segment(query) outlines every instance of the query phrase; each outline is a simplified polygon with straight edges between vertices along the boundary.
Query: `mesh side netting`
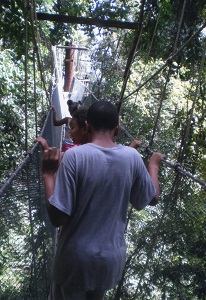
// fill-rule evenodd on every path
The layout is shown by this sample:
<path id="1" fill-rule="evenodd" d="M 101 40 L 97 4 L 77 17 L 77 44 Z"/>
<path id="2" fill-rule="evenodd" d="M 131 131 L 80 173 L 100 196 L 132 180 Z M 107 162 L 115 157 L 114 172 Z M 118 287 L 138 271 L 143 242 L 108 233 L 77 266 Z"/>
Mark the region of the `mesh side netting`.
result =
<path id="1" fill-rule="evenodd" d="M 54 232 L 49 223 L 45 206 L 44 190 L 42 184 L 39 171 L 40 156 L 38 150 L 36 150 L 13 181 L 10 187 L 3 195 L 0 200 L 0 216 L 1 220 L 0 224 L 1 240 L 0 267 L 0 299 L 46 299 L 50 277 L 52 262 L 52 255 L 54 247 Z"/>
<path id="2" fill-rule="evenodd" d="M 0 202 L 0 243 L 1 247 L 0 256 L 0 299 L 47 299 L 47 295 L 50 282 L 50 278 L 55 248 L 56 231 L 50 224 L 46 210 L 44 189 L 41 176 L 41 150 L 39 146 L 35 145 L 30 154 L 26 158 L 5 190 L 1 195 Z M 46 138 L 49 144 L 59 147 L 61 136 L 61 128 L 52 127 L 52 115 L 50 111 L 48 115 L 42 135 Z"/>

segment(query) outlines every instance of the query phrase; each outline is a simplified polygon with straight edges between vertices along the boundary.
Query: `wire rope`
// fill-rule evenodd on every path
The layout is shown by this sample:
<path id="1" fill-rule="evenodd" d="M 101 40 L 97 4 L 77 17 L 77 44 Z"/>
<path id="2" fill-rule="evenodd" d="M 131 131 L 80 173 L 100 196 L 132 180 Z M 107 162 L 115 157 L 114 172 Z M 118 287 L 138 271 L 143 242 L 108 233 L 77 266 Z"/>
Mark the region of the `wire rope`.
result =
<path id="1" fill-rule="evenodd" d="M 151 240 L 151 244 L 147 253 L 147 257 L 146 261 L 144 265 L 144 268 L 138 276 L 139 281 L 134 294 L 133 297 L 134 300 L 136 300 L 137 292 L 139 289 L 144 276 L 145 270 L 148 266 L 149 262 L 152 257 L 152 253 L 153 251 L 158 238 L 159 232 L 160 229 L 168 209 L 170 202 L 171 201 L 167 201 L 164 207 L 164 209 L 159 221 L 158 221 L 156 229 L 154 231 L 154 235 L 153 235 Z M 122 276 L 118 285 L 115 293 L 114 300 L 118 300 L 125 277 L 126 273 L 127 270 L 130 265 L 131 262 L 134 257 L 139 249 L 139 247 L 136 247 L 127 259 L 124 270 Z M 170 192 L 170 195 L 168 195 L 168 199 L 172 199 L 171 198 L 174 192 L 175 186 L 175 184 L 172 184 L 172 188 Z M 132 209 L 132 208 L 131 207 L 130 215 L 131 217 Z"/>
<path id="2" fill-rule="evenodd" d="M 150 56 L 152 47 L 154 42 L 154 38 L 157 31 L 157 28 L 158 26 L 161 13 L 161 7 L 159 10 L 159 13 L 158 13 L 154 28 L 154 31 L 153 32 L 151 41 L 150 46 L 148 53 L 148 58 Z"/>
<path id="3" fill-rule="evenodd" d="M 144 11 L 145 0 L 142 0 L 141 5 L 141 7 L 139 19 L 139 25 L 137 29 L 135 31 L 133 43 L 128 56 L 127 63 L 125 69 L 124 75 L 124 79 L 119 99 L 118 108 L 118 110 L 119 112 L 122 104 L 123 98 L 126 88 L 127 82 L 129 78 L 130 66 L 131 68 L 132 63 L 134 58 L 135 52 L 137 48 L 141 34 L 143 25 L 143 21 Z"/>
<path id="4" fill-rule="evenodd" d="M 36 71 L 35 56 L 35 51 L 33 48 L 33 77 L 34 93 L 34 98 L 35 114 L 34 112 L 35 116 L 35 129 L 36 137 L 38 133 L 37 130 L 37 98 L 36 83 Z"/>
<path id="5" fill-rule="evenodd" d="M 179 24 L 176 36 L 174 45 L 172 54 L 174 54 L 175 53 L 177 49 L 177 45 L 179 40 L 180 33 L 183 21 L 183 18 L 185 13 L 185 9 L 187 1 L 188 0 L 184 0 L 183 7 L 182 6 L 180 21 L 178 19 L 178 24 Z"/>
<path id="6" fill-rule="evenodd" d="M 166 92 L 168 82 L 171 74 L 172 64 L 173 59 L 171 59 L 170 62 L 165 83 L 160 97 L 160 102 L 154 126 L 152 136 L 150 142 L 150 147 L 152 147 L 154 138 L 156 133 L 159 120 L 160 119 L 161 111 Z M 172 54 L 173 56 L 176 51 L 180 33 L 182 25 L 184 13 L 185 11 L 186 1 L 188 0 L 184 0 L 183 8 L 182 9 L 181 14 L 181 18 L 179 23 L 178 24 L 178 28 L 177 32 L 173 49 Z"/>
<path id="7" fill-rule="evenodd" d="M 154 38 L 156 34 L 157 30 L 160 17 L 161 13 L 161 7 L 157 16 L 157 17 L 154 28 L 152 35 L 151 44 L 150 42 L 149 50 L 147 55 L 147 59 L 143 69 L 141 78 L 140 79 L 139 81 L 140 83 L 144 75 L 142 74 L 144 74 L 144 70 L 146 69 L 147 62 L 148 62 L 152 47 L 154 42 Z M 135 99 L 133 105 L 133 109 L 135 106 L 135 105 L 137 102 L 138 97 L 138 93 L 136 93 Z M 131 113 L 128 119 L 128 123 L 130 122 L 132 115 L 131 117 Z"/>
<path id="8" fill-rule="evenodd" d="M 34 15 L 31 9 L 32 28 L 33 38 L 33 69 L 34 83 L 33 81 L 34 89 L 34 94 L 35 116 L 35 126 L 36 136 L 38 135 L 37 128 L 38 127 L 37 120 L 37 94 L 36 73 L 36 59 L 35 59 L 37 56 L 38 67 L 39 65 L 41 76 L 41 82 L 43 85 L 44 90 L 46 90 L 47 99 L 48 99 L 48 95 L 44 78 L 42 75 L 42 70 L 40 60 L 39 47 L 37 47 L 38 31 L 37 29 L 36 31 L 37 39 L 35 38 L 34 21 L 33 17 Z M 39 167 L 37 168 L 38 172 L 38 192 L 39 196 L 38 198 L 39 202 L 39 206 L 40 220 L 42 228 L 44 227 L 43 216 L 41 205 L 41 188 L 40 190 L 41 175 L 39 171 L 40 169 Z M 32 219 L 32 215 L 31 214 L 32 212 L 30 199 L 32 199 L 33 198 L 29 197 L 29 213 L 31 230 L 32 240 L 32 248 L 35 249 L 35 246 L 33 245 L 34 239 L 34 231 Z M 46 242 L 44 234 L 42 237 L 43 251 L 42 249 L 43 253 L 44 262 L 46 262 L 46 256 L 47 258 L 46 249 Z M 36 258 L 34 250 L 33 251 L 34 255 L 32 256 L 34 265 L 34 271 L 35 283 L 37 286 L 37 282 L 36 269 L 37 269 L 36 262 Z M 46 280 L 47 278 L 46 272 L 46 266 L 44 263 L 44 272 L 45 278 Z M 30 183 L 28 182 L 27 184 L 28 188 L 28 192 L 30 192 Z M 35 12 L 35 4 L 33 0 L 33 6 Z M 38 294 L 38 289 L 36 286 L 36 290 Z M 45 283 L 48 285 L 47 279 Z M 40 41 L 38 44 L 40 45 Z M 38 162 L 39 164 L 39 159 Z M 28 168 L 27 171 L 28 173 Z"/>
<path id="9" fill-rule="evenodd" d="M 147 256 L 146 263 L 145 261 L 144 267 L 140 274 L 138 276 L 138 283 L 135 292 L 132 299 L 136 299 L 138 291 L 141 285 L 146 268 L 147 269 L 150 262 L 151 261 L 154 248 L 157 241 L 158 235 L 160 229 L 165 215 L 167 210 L 168 205 L 168 201 L 166 205 L 164 208 L 163 215 L 162 213 L 161 219 L 158 223 L 157 229 L 153 232 L 156 232 L 151 240 L 151 244 L 152 243 L 148 251 Z M 200 179 L 196 178 L 191 174 L 182 169 L 179 164 L 173 164 L 163 159 L 162 161 L 171 167 L 175 168 L 175 170 L 184 175 L 190 178 L 201 185 L 206 189 L 206 183 Z M 178 191 L 178 187 L 180 183 L 180 182 L 177 176 L 172 186 L 172 191 L 170 194 L 175 196 L 176 195 Z M 205 57 L 203 54 L 202 58 L 201 67 L 201 71 L 199 72 L 199 76 L 196 88 L 195 99 L 197 98 L 198 88 L 200 81 L 204 64 Z M 127 268 L 126 267 L 122 277 L 120 282 L 120 286 L 119 284 L 116 292 L 115 299 L 119 299 L 118 298 L 125 275 Z M 129 265 L 131 260 L 133 259 L 135 252 L 134 250 L 132 255 L 131 254 L 127 261 L 127 265 Z M 141 147 L 152 155 L 152 153 L 149 146 L 149 148 L 148 148 L 144 146 Z M 193 101 L 193 105 L 192 110 L 193 112 L 195 105 L 196 101 Z M 188 132 L 189 124 L 186 131 Z M 205 49 L 204 48 L 203 53 L 205 53 Z M 190 116 L 190 120 L 191 122 L 191 117 L 192 113 Z M 175 42 L 175 46 L 176 48 L 176 44 Z M 168 75 L 169 77 L 169 73 L 168 71 Z M 138 249 L 137 247 L 136 252 Z M 151 147 L 151 142 L 150 145 Z"/>
<path id="10" fill-rule="evenodd" d="M 49 102 L 50 102 L 50 97 L 48 93 L 48 91 L 46 87 L 46 84 L 44 76 L 44 70 L 42 61 L 40 51 L 40 47 L 37 45 L 40 45 L 40 41 L 38 37 L 38 31 L 35 32 L 35 28 L 34 23 L 35 23 L 37 19 L 36 16 L 35 3 L 36 2 L 32 1 L 33 4 L 29 6 L 30 10 L 30 19 L 31 23 L 32 33 L 34 48 L 36 51 L 38 65 L 40 72 L 41 79 L 44 89 L 46 96 Z M 38 39 L 38 43 L 37 41 Z M 36 26 L 37 28 L 37 25 Z"/>
<path id="11" fill-rule="evenodd" d="M 25 152 L 27 152 L 28 148 L 28 109 L 28 92 L 27 88 L 28 84 L 28 16 L 29 2 L 30 1 L 26 0 L 24 2 L 24 10 L 25 28 L 25 63 L 24 61 L 25 67 L 24 65 L 25 71 L 25 75 L 24 73 L 25 79 L 24 87 L 25 89 L 25 105 L 24 110 L 25 116 Z"/>
<path id="12" fill-rule="evenodd" d="M 37 292 L 38 294 L 37 283 L 37 266 L 35 252 L 35 246 L 34 229 L 32 217 L 32 213 L 31 198 L 32 200 L 31 193 L 30 184 L 31 184 L 29 180 L 29 174 L 31 170 L 30 171 L 28 167 L 26 169 L 27 178 L 27 182 L 28 198 L 28 210 L 30 226 L 31 245 L 32 253 L 32 261 L 31 268 L 33 267 L 34 276 L 35 280 L 35 283 L 34 283 L 30 282 L 34 285 L 35 284 L 35 289 Z M 30 281 L 32 277 L 31 275 L 30 279 Z M 31 273 L 32 275 L 32 271 L 31 269 Z M 31 166 L 29 165 L 28 165 L 29 167 Z"/>
<path id="13" fill-rule="evenodd" d="M 167 212 L 170 203 L 169 199 L 171 199 L 170 197 L 172 197 L 173 194 L 175 189 L 175 184 L 173 184 L 170 192 L 170 196 L 169 195 L 167 201 L 164 207 L 163 212 L 161 216 L 159 222 L 158 220 L 157 226 L 153 232 L 155 232 L 154 233 L 151 238 L 151 241 L 149 249 L 147 253 L 147 256 L 146 261 L 140 275 L 138 275 L 139 282 L 138 283 L 134 294 L 133 299 L 136 300 L 138 290 L 140 289 L 144 274 L 145 274 L 145 270 L 148 269 L 148 266 L 153 256 L 153 252 L 157 243 L 158 238 L 160 230 Z M 134 253 L 138 251 L 138 249 L 137 247 L 134 251 Z M 131 258 L 133 258 L 132 256 Z M 175 180 L 176 182 L 176 179 Z"/>
<path id="14" fill-rule="evenodd" d="M 206 20 L 205 20 L 202 26 L 186 41 L 174 54 L 169 57 L 168 58 L 164 64 L 155 72 L 144 82 L 136 89 L 132 92 L 130 93 L 122 99 L 123 101 L 125 100 L 132 95 L 137 92 L 150 81 L 155 77 L 170 64 L 171 61 L 185 48 L 194 38 L 198 36 L 201 31 L 206 27 Z"/>
<path id="15" fill-rule="evenodd" d="M 169 167 L 174 169 L 177 172 L 191 179 L 195 182 L 199 183 L 205 190 L 206 188 L 206 182 L 196 177 L 192 174 L 183 169 L 179 163 L 173 163 L 165 159 L 162 159 L 162 162 Z M 147 146 L 143 144 L 142 144 L 138 147 L 141 149 L 146 153 L 150 155 L 152 155 L 153 151 L 151 150 L 150 146 Z M 121 129 L 127 137 L 132 140 L 136 139 L 122 126 L 124 125 L 121 125 Z"/>
<path id="16" fill-rule="evenodd" d="M 117 45 L 115 51 L 115 69 L 117 69 L 120 57 L 121 57 L 121 54 L 124 49 L 124 47 L 123 47 L 125 43 L 125 42 L 128 32 L 127 32 L 123 34 L 122 33 L 123 30 L 121 30 L 120 35 L 118 37 Z M 122 36 L 123 38 L 122 42 L 121 43 Z M 118 50 L 119 48 L 120 46 L 120 50 Z"/>
<path id="17" fill-rule="evenodd" d="M 198 99 L 199 93 L 199 88 L 201 80 L 205 62 L 206 41 L 206 40 L 204 40 L 203 45 L 202 57 L 199 69 L 199 74 L 197 82 L 193 101 L 192 106 L 188 114 L 188 117 L 186 121 L 185 132 L 184 130 L 183 140 L 181 145 L 180 150 L 183 149 L 179 154 L 179 161 L 181 162 L 183 159 L 185 147 L 189 137 L 189 131 L 191 126 L 191 122 L 193 117 L 195 107 Z"/>

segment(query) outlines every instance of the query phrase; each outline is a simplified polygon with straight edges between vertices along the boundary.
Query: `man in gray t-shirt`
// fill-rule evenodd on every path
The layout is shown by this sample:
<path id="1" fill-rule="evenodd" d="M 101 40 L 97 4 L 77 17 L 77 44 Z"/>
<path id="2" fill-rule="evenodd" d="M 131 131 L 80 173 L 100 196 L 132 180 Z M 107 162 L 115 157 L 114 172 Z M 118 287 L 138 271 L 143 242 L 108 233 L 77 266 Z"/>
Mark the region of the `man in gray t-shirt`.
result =
<path id="1" fill-rule="evenodd" d="M 114 105 L 105 101 L 100 101 L 91 105 L 88 111 L 87 122 L 91 143 L 76 147 L 66 151 L 58 169 L 60 153 L 56 148 L 50 148 L 44 152 L 42 167 L 43 178 L 45 186 L 47 210 L 52 224 L 57 227 L 62 226 L 55 258 L 52 282 L 49 298 L 53 300 L 70 299 L 100 300 L 104 298 L 105 291 L 114 287 L 121 277 L 125 262 L 126 250 L 124 235 L 127 211 L 129 202 L 139 211 L 149 205 L 154 205 L 158 202 L 159 192 L 158 173 L 161 160 L 164 156 L 159 153 L 153 153 L 148 166 L 148 172 L 139 153 L 133 148 L 116 144 L 114 140 L 119 131 L 118 118 L 118 113 Z"/>

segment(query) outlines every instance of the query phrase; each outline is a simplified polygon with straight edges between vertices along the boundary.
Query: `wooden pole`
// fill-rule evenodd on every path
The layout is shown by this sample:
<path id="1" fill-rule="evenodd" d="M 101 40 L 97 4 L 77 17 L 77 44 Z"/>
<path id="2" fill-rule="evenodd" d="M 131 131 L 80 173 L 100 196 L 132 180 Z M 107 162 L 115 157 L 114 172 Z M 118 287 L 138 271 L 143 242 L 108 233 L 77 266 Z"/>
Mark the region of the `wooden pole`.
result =
<path id="1" fill-rule="evenodd" d="M 71 85 L 74 73 L 74 59 L 75 49 L 73 48 L 69 49 L 69 48 L 64 49 L 66 50 L 65 67 L 65 77 L 64 88 L 64 92 L 69 92 L 70 90 Z"/>

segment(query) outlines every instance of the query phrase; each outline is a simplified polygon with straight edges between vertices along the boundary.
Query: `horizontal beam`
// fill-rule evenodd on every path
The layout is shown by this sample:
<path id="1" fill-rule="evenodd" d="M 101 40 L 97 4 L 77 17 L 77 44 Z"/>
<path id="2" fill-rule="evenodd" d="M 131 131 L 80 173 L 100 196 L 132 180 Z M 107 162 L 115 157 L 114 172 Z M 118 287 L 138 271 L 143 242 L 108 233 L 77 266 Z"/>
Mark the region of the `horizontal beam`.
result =
<path id="1" fill-rule="evenodd" d="M 130 22 L 126 22 L 111 20 L 104 20 L 96 18 L 91 18 L 77 17 L 66 15 L 55 14 L 41 13 L 36 13 L 37 17 L 37 20 L 45 20 L 58 22 L 65 23 L 79 24 L 94 25 L 98 27 L 111 27 L 127 29 L 137 29 L 138 27 L 138 23 Z"/>
<path id="2" fill-rule="evenodd" d="M 85 47 L 81 47 L 69 46 L 65 46 L 57 45 L 56 48 L 70 49 L 81 50 L 89 50 L 89 49 Z"/>

